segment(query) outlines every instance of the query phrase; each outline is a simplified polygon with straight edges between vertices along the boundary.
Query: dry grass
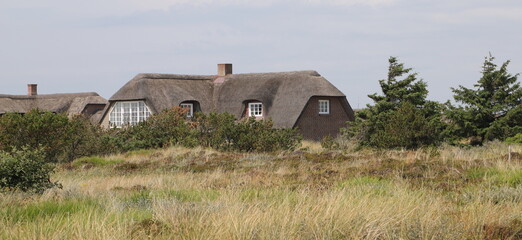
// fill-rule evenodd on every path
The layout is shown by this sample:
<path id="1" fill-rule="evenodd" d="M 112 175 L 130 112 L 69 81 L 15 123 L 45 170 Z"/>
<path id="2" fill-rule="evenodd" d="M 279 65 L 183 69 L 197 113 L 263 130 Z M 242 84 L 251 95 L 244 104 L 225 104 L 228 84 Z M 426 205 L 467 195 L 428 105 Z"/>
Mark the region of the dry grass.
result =
<path id="1" fill-rule="evenodd" d="M 1 194 L 0 199 L 0 239 L 291 239 L 522 239 L 522 159 L 516 153 L 508 163 L 506 145 L 495 143 L 479 148 L 463 149 L 447 146 L 439 148 L 414 151 L 384 151 L 364 150 L 356 152 L 323 152 L 318 143 L 304 143 L 305 150 L 268 154 L 222 153 L 207 149 L 189 149 L 176 147 L 163 150 L 147 150 L 92 160 L 82 159 L 83 163 L 62 165 L 53 178 L 63 184 L 63 189 L 53 189 L 40 196 L 20 194 Z M 514 145 L 512 152 L 521 153 L 522 147 Z"/>

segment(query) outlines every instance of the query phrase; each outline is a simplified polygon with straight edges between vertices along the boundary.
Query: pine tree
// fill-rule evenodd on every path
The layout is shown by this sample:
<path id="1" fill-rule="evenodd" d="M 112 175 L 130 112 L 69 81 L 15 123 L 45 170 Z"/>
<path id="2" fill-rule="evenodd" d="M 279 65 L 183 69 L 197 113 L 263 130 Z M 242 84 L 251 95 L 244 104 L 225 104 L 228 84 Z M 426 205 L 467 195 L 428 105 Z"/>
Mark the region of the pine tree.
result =
<path id="1" fill-rule="evenodd" d="M 440 118 L 441 107 L 438 103 L 426 100 L 428 92 L 426 83 L 421 79 L 417 78 L 418 73 L 412 73 L 412 68 L 406 68 L 403 63 L 399 63 L 396 57 L 390 57 L 389 62 L 388 75 L 387 79 L 379 81 L 382 91 L 382 95 L 375 93 L 368 96 L 376 103 L 373 105 L 367 105 L 367 108 L 357 113 L 356 121 L 348 128 L 343 131 L 349 137 L 356 138 L 363 145 L 375 147 L 390 148 L 416 148 L 425 145 L 433 144 L 439 142 L 442 125 Z"/>
<path id="2" fill-rule="evenodd" d="M 499 67 L 493 62 L 495 59 L 490 53 L 490 57 L 486 57 L 482 69 L 482 76 L 472 89 L 461 86 L 452 89 L 455 101 L 462 105 L 456 107 L 449 104 L 449 110 L 447 115 L 451 122 L 450 132 L 458 138 L 463 138 L 478 137 L 480 143 L 489 140 L 497 139 L 502 140 L 522 132 L 522 89 L 517 81 L 519 74 L 510 74 L 507 70 L 510 61 L 506 61 Z"/>

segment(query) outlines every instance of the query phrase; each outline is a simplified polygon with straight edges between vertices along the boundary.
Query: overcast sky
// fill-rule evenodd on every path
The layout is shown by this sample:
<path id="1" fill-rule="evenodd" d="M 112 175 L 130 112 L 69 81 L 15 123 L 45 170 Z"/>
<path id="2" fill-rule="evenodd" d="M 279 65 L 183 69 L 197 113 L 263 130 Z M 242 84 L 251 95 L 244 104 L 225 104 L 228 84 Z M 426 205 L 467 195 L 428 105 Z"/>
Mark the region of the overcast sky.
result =
<path id="1" fill-rule="evenodd" d="M 461 85 L 469 87 L 480 78 L 480 70 L 485 57 L 490 52 L 496 57 L 498 64 L 511 59 L 510 73 L 522 72 L 522 0 L 268 0 L 23 0 L 0 0 L 0 94 L 26 94 L 26 83 L 38 83 L 40 94 L 70 92 L 97 92 L 107 99 L 135 75 L 144 72 L 190 74 L 216 74 L 216 63 L 234 63 L 234 73 L 295 71 L 300 70 L 316 70 L 346 94 L 353 108 L 359 108 L 372 101 L 366 95 L 380 91 L 377 80 L 386 78 L 388 56 L 397 56 L 406 66 L 411 67 L 428 83 L 430 100 L 445 101 L 453 97 L 449 88 Z"/>

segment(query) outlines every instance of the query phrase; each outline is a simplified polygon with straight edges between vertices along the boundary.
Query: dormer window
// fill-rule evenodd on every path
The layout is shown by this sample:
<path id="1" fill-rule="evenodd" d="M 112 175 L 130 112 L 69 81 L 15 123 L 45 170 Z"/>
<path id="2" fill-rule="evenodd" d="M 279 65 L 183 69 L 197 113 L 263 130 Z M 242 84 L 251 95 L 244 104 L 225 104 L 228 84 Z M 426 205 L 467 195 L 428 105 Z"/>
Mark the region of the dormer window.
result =
<path id="1" fill-rule="evenodd" d="M 319 114 L 330 114 L 330 104 L 329 100 L 319 100 Z"/>
<path id="2" fill-rule="evenodd" d="M 261 102 L 253 102 L 248 104 L 248 116 L 251 117 L 262 117 L 263 115 L 263 106 Z"/>
<path id="3" fill-rule="evenodd" d="M 181 108 L 185 108 L 188 109 L 187 116 L 188 117 L 192 117 L 194 113 L 194 104 L 192 103 L 181 103 L 180 106 Z"/>

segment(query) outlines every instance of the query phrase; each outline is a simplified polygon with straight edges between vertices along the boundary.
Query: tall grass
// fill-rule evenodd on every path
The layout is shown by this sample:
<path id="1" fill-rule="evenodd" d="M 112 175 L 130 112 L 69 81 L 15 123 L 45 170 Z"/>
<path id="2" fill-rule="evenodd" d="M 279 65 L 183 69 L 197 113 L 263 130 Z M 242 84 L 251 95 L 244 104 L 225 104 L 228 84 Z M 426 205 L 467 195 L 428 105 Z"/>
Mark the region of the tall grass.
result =
<path id="1" fill-rule="evenodd" d="M 331 151 L 326 153 L 311 143 L 306 151 L 266 154 L 222 153 L 202 148 L 190 149 L 176 147 L 163 150 L 150 150 L 103 158 L 102 163 L 90 168 L 83 168 L 80 160 L 71 166 L 63 166 L 52 178 L 63 184 L 63 189 L 53 189 L 40 196 L 4 193 L 0 195 L 0 239 L 420 239 L 516 239 L 522 237 L 522 159 L 515 158 L 507 162 L 507 145 L 497 143 L 481 148 L 461 149 L 448 146 L 437 149 L 426 149 L 415 151 L 384 151 L 364 150 L 356 152 Z M 520 153 L 522 148 L 515 145 L 512 151 Z M 91 160 L 82 164 L 93 164 Z"/>

